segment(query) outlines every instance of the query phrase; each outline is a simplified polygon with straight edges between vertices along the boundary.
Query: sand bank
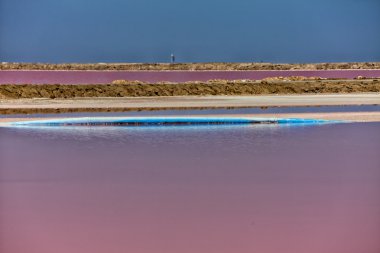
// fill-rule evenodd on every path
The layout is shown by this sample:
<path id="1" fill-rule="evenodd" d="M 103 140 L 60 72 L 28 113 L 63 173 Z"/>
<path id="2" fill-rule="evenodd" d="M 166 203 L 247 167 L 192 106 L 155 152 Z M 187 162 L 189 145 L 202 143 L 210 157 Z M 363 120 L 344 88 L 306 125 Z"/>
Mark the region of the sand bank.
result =
<path id="1" fill-rule="evenodd" d="M 89 97 L 150 97 L 173 96 L 207 96 L 226 95 L 230 96 L 239 95 L 259 95 L 282 94 L 314 94 L 337 93 L 376 92 L 380 92 L 380 79 L 350 80 L 310 80 L 292 81 L 275 79 L 258 81 L 248 80 L 225 81 L 227 80 L 214 80 L 205 82 L 165 83 L 147 83 L 128 81 L 110 84 L 69 85 L 57 84 L 36 84 L 14 85 L 10 84 L 0 85 L 0 99 L 39 98 L 64 98 L 68 99 L 72 98 Z"/>
<path id="2" fill-rule="evenodd" d="M 134 97 L 112 98 L 86 98 L 64 99 L 6 99 L 0 100 L 0 113 L 4 114 L 27 113 L 52 113 L 75 112 L 114 112 L 125 111 L 175 109 L 195 109 L 218 108 L 233 108 L 256 107 L 305 106 L 322 106 L 345 105 L 380 105 L 380 93 L 361 93 L 357 94 L 336 94 L 314 95 L 279 95 L 257 96 L 183 96 L 157 97 Z"/>
<path id="3" fill-rule="evenodd" d="M 293 70 L 297 69 L 312 70 L 344 69 L 380 69 L 380 62 L 360 62 L 346 63 L 317 63 L 295 64 L 285 64 L 263 63 L 177 63 L 173 64 L 163 63 L 90 63 L 86 64 L 72 63 L 57 64 L 35 63 L 4 63 L 0 64 L 0 70 L 23 69 L 50 70 Z"/>
<path id="4" fill-rule="evenodd" d="M 259 114 L 249 114 L 217 115 L 202 115 L 202 117 L 213 118 L 221 118 L 225 117 L 232 118 L 257 118 L 264 119 L 262 118 L 275 119 L 292 118 L 303 119 L 326 120 L 334 120 L 354 122 L 380 122 L 380 111 L 378 112 L 344 112 L 322 113 L 281 113 Z M 17 122 L 39 120 L 53 120 L 58 118 L 37 118 L 39 117 L 31 118 L 16 117 L 14 118 L 0 118 L 0 123 Z M 185 118 L 190 118 L 199 117 L 199 115 L 189 115 Z M 173 115 L 170 116 L 173 117 Z"/>

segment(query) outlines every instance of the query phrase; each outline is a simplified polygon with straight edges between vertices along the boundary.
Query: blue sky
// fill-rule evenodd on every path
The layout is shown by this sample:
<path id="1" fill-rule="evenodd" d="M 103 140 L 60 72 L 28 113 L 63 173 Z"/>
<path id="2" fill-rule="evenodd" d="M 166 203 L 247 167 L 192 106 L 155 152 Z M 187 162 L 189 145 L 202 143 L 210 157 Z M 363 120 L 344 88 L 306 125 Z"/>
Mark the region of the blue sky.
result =
<path id="1" fill-rule="evenodd" d="M 170 53 L 174 52 L 179 62 L 203 62 L 218 61 L 241 62 L 261 61 L 268 62 L 330 62 L 353 61 L 380 61 L 380 0 L 212 0 L 20 0 L 0 0 L 0 61 L 43 62 L 169 62 Z"/>

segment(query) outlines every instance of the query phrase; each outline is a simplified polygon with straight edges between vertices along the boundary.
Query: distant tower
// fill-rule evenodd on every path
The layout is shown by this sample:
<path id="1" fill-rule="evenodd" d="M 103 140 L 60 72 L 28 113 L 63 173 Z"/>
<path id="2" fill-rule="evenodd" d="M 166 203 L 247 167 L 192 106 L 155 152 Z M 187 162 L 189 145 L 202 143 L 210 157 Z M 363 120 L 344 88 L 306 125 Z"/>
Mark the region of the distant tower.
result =
<path id="1" fill-rule="evenodd" d="M 175 63 L 175 56 L 172 52 L 171 57 L 171 63 Z"/>

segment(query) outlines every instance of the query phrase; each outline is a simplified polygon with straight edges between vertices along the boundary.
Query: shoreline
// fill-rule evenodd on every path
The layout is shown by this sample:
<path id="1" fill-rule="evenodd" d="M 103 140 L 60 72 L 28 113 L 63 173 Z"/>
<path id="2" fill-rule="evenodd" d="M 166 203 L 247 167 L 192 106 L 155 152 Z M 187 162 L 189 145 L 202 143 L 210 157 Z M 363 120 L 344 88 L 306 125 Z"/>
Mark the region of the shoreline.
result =
<path id="1" fill-rule="evenodd" d="M 229 108 L 250 108 L 259 107 L 263 108 L 272 107 L 321 106 L 367 105 L 380 105 L 380 93 L 357 93 L 353 94 L 335 94 L 293 95 L 265 95 L 255 96 L 179 96 L 157 97 L 127 97 L 117 98 L 113 97 L 99 98 L 83 98 L 61 99 L 4 99 L 0 100 L 0 114 L 21 114 L 44 113 L 86 112 L 116 112 L 131 111 L 179 109 L 183 110 L 190 109 L 206 109 Z"/>
<path id="2" fill-rule="evenodd" d="M 0 64 L 0 70 L 19 70 L 23 69 L 28 70 L 106 70 L 300 70 L 304 70 L 355 69 L 380 69 L 380 62 L 351 62 L 329 63 L 295 63 L 291 64 L 285 63 L 270 63 L 248 62 L 241 63 L 221 62 L 189 63 L 61 63 L 57 64 L 49 63 L 28 63 L 4 62 Z"/>
<path id="3" fill-rule="evenodd" d="M 260 81 L 248 80 L 237 80 L 233 81 L 225 80 L 212 80 L 205 82 L 195 81 L 179 83 L 164 82 L 156 83 L 146 83 L 139 81 L 116 80 L 108 84 L 4 84 L 0 85 L 0 99 L 48 98 L 63 99 L 70 99 L 88 97 L 100 98 L 111 97 L 119 98 L 122 97 L 156 97 L 181 96 L 185 97 L 194 96 L 244 96 L 271 95 L 275 94 L 280 95 L 296 94 L 300 95 L 307 94 L 329 94 L 333 93 L 338 94 L 376 92 L 380 94 L 380 79 L 333 80 L 316 78 L 292 77 L 294 78 L 268 78 Z"/>
<path id="4" fill-rule="evenodd" d="M 266 119 L 281 119 L 285 118 L 290 119 L 303 119 L 322 120 L 341 121 L 345 121 L 353 123 L 376 122 L 380 122 L 380 111 L 378 112 L 338 112 L 316 113 L 279 113 L 257 114 L 236 114 L 228 115 L 230 114 L 220 115 L 203 115 L 200 117 L 215 118 L 221 118 L 225 117 L 234 118 L 241 118 L 241 117 Z M 14 122 L 48 120 L 62 119 L 63 118 L 49 117 L 9 117 L 7 118 L 0 118 L 0 123 L 9 123 Z M 199 115 L 178 115 L 190 119 L 194 117 L 199 117 Z M 159 116 L 163 118 L 177 116 L 175 115 L 168 116 Z M 145 116 L 145 118 L 153 117 L 155 116 Z M 82 117 L 73 117 L 76 118 L 84 118 Z M 128 118 L 128 116 L 125 117 Z"/>

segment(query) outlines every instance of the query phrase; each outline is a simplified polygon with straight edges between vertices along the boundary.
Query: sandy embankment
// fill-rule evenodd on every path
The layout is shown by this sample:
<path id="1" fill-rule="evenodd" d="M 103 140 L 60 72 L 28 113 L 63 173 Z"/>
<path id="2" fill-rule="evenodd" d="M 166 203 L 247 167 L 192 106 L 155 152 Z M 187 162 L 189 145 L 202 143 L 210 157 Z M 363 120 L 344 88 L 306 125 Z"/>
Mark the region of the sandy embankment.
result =
<path id="1" fill-rule="evenodd" d="M 81 64 L 77 63 L 57 64 L 33 63 L 0 63 L 0 70 L 81 70 L 297 70 L 301 69 L 306 70 L 353 69 L 380 69 L 380 62 L 359 62 L 357 63 L 331 63 L 297 64 L 285 64 L 263 63 L 177 63 L 173 64 L 163 63 L 95 63 Z"/>
<path id="2" fill-rule="evenodd" d="M 203 115 L 200 117 L 207 117 L 211 118 L 216 117 L 232 117 L 263 118 L 292 118 L 309 119 L 336 120 L 346 121 L 353 122 L 380 122 L 380 112 L 335 112 L 333 113 L 282 113 L 260 114 L 246 114 L 236 115 L 238 114 L 230 115 Z M 25 121 L 42 120 L 50 120 L 55 118 L 39 118 L 35 117 L 29 118 L 24 118 L 17 117 L 13 118 L 0 118 L 0 123 L 17 122 Z M 198 117 L 200 116 L 194 115 L 187 115 L 186 118 Z"/>
<path id="3" fill-rule="evenodd" d="M 148 83 L 133 81 L 117 81 L 111 84 L 68 85 L 56 84 L 42 84 L 34 85 L 30 84 L 20 85 L 5 84 L 0 86 L 0 99 L 41 98 L 64 98 L 97 97 L 150 97 L 173 96 L 202 96 L 229 95 L 227 96 L 242 95 L 299 94 L 317 94 L 340 93 L 380 92 L 380 79 L 348 80 L 332 80 L 320 79 L 290 80 L 272 79 L 260 81 L 246 80 L 227 81 L 225 80 L 211 80 L 207 82 L 163 83 Z"/>
<path id="4" fill-rule="evenodd" d="M 0 114 L 6 114 L 60 113 L 73 112 L 119 112 L 128 111 L 151 110 L 176 109 L 211 109 L 220 108 L 275 107 L 308 106 L 326 106 L 349 105 L 380 105 L 380 93 L 362 93 L 358 94 L 337 94 L 315 95 L 281 95 L 259 96 L 195 96 L 153 97 L 103 98 L 87 98 L 65 99 L 24 99 L 0 100 Z M 380 119 L 380 112 L 361 112 L 359 113 L 352 113 L 349 117 L 355 118 L 347 118 L 348 114 L 344 113 L 331 113 L 332 118 L 330 118 L 329 113 L 321 114 L 308 114 L 307 117 L 329 117 L 325 119 L 354 119 L 360 121 L 368 121 Z M 298 114 L 291 117 L 306 117 Z M 344 114 L 346 118 L 339 118 Z M 261 113 L 260 116 L 265 116 Z"/>

